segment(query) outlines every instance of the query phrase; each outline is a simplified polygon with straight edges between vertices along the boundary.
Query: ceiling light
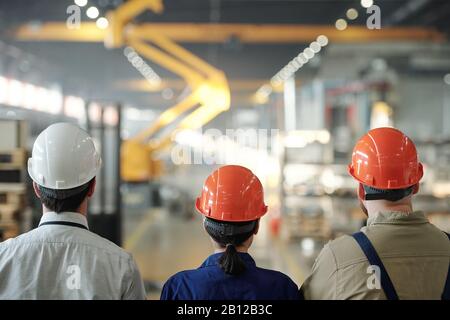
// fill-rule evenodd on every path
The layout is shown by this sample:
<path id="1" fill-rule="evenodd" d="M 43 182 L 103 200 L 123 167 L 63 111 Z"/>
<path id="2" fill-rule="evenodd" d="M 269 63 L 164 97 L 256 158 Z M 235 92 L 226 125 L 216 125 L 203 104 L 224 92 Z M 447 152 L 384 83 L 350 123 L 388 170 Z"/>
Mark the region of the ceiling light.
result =
<path id="1" fill-rule="evenodd" d="M 303 50 L 305 51 L 303 51 L 304 55 L 309 59 L 312 59 L 314 56 L 314 51 L 310 48 L 309 47 Z"/>
<path id="2" fill-rule="evenodd" d="M 299 61 L 300 62 L 303 64 L 307 63 L 308 59 L 304 53 L 303 52 L 301 53 L 297 56 L 297 58 Z"/>
<path id="3" fill-rule="evenodd" d="M 76 5 L 80 7 L 84 7 L 88 2 L 88 0 L 75 0 L 74 2 Z"/>
<path id="4" fill-rule="evenodd" d="M 328 45 L 328 38 L 324 35 L 319 35 L 316 40 L 310 43 L 309 47 L 307 47 L 300 53 L 295 57 L 277 73 L 272 77 L 270 82 L 273 87 L 283 83 L 286 79 L 291 77 L 304 65 L 309 61 L 315 57 L 315 54 L 321 51 L 321 47 Z M 318 55 L 314 64 L 317 65 L 320 61 Z M 346 21 L 342 19 L 339 19 L 344 21 L 346 28 Z"/>
<path id="5" fill-rule="evenodd" d="M 315 53 L 316 53 L 320 52 L 321 48 L 320 44 L 318 42 L 314 41 L 310 44 L 309 48 Z"/>
<path id="6" fill-rule="evenodd" d="M 345 19 L 338 19 L 335 24 L 336 28 L 337 29 L 341 31 L 345 30 L 347 27 L 347 23 Z"/>
<path id="7" fill-rule="evenodd" d="M 96 23 L 97 27 L 101 29 L 105 29 L 108 28 L 109 24 L 108 20 L 106 18 L 102 17 L 100 18 L 96 21 Z"/>
<path id="8" fill-rule="evenodd" d="M 300 64 L 295 60 L 297 59 L 293 59 L 290 63 L 291 67 L 292 65 L 296 72 L 299 68 L 300 66 Z"/>
<path id="9" fill-rule="evenodd" d="M 126 46 L 128 47 L 125 47 L 123 52 L 126 57 L 127 55 L 127 58 L 129 54 L 134 53 L 134 49 L 132 47 Z"/>
<path id="10" fill-rule="evenodd" d="M 86 14 L 89 18 L 94 19 L 98 17 L 99 15 L 99 10 L 94 6 L 87 8 Z"/>
<path id="11" fill-rule="evenodd" d="M 373 0 L 361 0 L 361 6 L 365 8 L 369 8 L 370 7 L 374 4 Z"/>
<path id="12" fill-rule="evenodd" d="M 294 73 L 296 71 L 294 66 L 290 64 L 288 65 L 288 69 L 287 69 L 289 73 Z"/>
<path id="13" fill-rule="evenodd" d="M 274 79 L 271 80 L 271 85 L 274 87 L 276 87 L 280 85 L 281 84 L 281 80 L 278 78 Z"/>
<path id="14" fill-rule="evenodd" d="M 327 45 L 328 44 L 328 40 L 327 36 L 323 35 L 319 35 L 317 38 L 317 41 L 322 47 Z"/>
<path id="15" fill-rule="evenodd" d="M 302 67 L 304 63 L 303 64 L 302 60 L 300 60 L 297 56 L 295 59 L 297 62 L 299 66 L 300 69 Z"/>
<path id="16" fill-rule="evenodd" d="M 450 85 L 450 72 L 448 75 L 447 73 L 444 77 L 444 82 L 448 85 Z"/>
<path id="17" fill-rule="evenodd" d="M 292 60 L 292 64 L 294 65 L 297 70 L 303 65 L 301 64 L 303 63 L 299 62 L 296 58 Z"/>
<path id="18" fill-rule="evenodd" d="M 351 8 L 347 10 L 346 15 L 349 20 L 354 20 L 358 17 L 358 13 L 356 9 L 352 8 Z"/>

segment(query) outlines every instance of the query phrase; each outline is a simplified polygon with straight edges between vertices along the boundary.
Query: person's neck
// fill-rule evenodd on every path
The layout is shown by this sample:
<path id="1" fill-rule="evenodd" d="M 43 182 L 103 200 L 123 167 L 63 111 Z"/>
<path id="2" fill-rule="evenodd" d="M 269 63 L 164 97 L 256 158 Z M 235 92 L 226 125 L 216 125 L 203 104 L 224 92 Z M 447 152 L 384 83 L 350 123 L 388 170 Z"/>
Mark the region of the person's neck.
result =
<path id="1" fill-rule="evenodd" d="M 248 253 L 248 247 L 240 246 L 238 247 L 236 247 L 236 251 L 242 253 Z M 214 253 L 222 253 L 226 251 L 226 247 L 222 248 L 223 247 L 219 248 L 216 247 L 214 251 Z"/>
<path id="2" fill-rule="evenodd" d="M 73 211 L 74 213 L 78 213 L 86 217 L 87 217 L 87 203 L 86 205 L 82 204 L 76 211 Z M 43 205 L 42 206 L 43 214 L 50 212 L 54 212 Z"/>
<path id="3" fill-rule="evenodd" d="M 371 203 L 367 202 L 366 206 L 369 218 L 374 217 L 379 213 L 382 212 L 397 212 L 402 213 L 406 215 L 411 213 L 412 212 L 413 212 L 412 204 L 410 202 L 402 203 L 388 203 L 387 201 L 383 201 L 377 202 L 379 201 L 375 201 Z"/>

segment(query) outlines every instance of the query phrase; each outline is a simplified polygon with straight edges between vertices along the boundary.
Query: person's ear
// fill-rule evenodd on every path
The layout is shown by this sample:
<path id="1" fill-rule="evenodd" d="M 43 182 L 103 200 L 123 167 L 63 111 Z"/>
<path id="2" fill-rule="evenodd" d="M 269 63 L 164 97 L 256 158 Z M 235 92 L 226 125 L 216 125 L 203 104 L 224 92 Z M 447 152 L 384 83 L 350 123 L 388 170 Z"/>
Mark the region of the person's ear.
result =
<path id="1" fill-rule="evenodd" d="M 89 198 L 91 198 L 93 195 L 95 191 L 96 183 L 96 179 L 95 177 L 91 183 L 90 182 L 89 190 L 87 196 Z"/>
<path id="2" fill-rule="evenodd" d="M 258 219 L 256 223 L 256 224 L 253 234 L 256 235 L 258 233 L 260 224 L 259 223 L 260 220 Z"/>
<path id="3" fill-rule="evenodd" d="M 358 196 L 361 201 L 365 201 L 365 191 L 363 185 L 364 184 L 359 183 L 359 184 L 357 192 Z"/>
<path id="4" fill-rule="evenodd" d="M 417 183 L 417 184 L 413 186 L 413 194 L 417 194 L 420 188 L 419 185 L 419 183 Z"/>
<path id="5" fill-rule="evenodd" d="M 33 180 L 33 188 L 36 195 L 39 199 L 41 198 L 40 193 L 40 191 L 38 186 Z"/>

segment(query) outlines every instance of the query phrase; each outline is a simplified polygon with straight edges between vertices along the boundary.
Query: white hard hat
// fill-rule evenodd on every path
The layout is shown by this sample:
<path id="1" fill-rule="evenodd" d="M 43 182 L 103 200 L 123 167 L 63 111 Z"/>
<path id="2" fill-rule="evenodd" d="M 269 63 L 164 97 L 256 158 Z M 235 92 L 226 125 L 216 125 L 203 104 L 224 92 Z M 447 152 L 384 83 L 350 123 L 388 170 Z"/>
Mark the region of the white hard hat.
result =
<path id="1" fill-rule="evenodd" d="M 86 132 L 75 125 L 68 123 L 56 123 L 45 129 L 37 138 L 34 144 L 32 152 L 32 157 L 28 159 L 28 172 L 30 176 L 37 184 L 46 188 L 60 190 L 76 188 L 88 182 L 97 175 L 101 166 L 101 158 L 95 147 L 92 139 Z"/>

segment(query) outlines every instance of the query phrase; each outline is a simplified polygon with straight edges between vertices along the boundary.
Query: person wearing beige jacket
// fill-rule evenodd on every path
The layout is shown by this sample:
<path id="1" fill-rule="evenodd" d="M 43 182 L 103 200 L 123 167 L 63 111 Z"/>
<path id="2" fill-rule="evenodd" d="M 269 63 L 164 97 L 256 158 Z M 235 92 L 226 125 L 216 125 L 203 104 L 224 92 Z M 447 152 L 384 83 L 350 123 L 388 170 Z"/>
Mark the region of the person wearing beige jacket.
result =
<path id="1" fill-rule="evenodd" d="M 448 235 L 430 223 L 422 211 L 414 211 L 412 203 L 413 195 L 419 191 L 419 182 L 423 175 L 423 167 L 419 161 L 414 143 L 400 131 L 393 128 L 378 128 L 370 131 L 357 142 L 352 155 L 352 162 L 349 166 L 349 173 L 359 182 L 358 193 L 361 207 L 368 217 L 367 226 L 351 236 L 344 236 L 327 243 L 316 260 L 310 275 L 303 284 L 300 290 L 305 299 L 336 299 L 340 300 L 353 299 L 395 300 L 402 299 L 450 299 L 450 279 L 449 275 L 450 255 L 450 240 Z"/>

